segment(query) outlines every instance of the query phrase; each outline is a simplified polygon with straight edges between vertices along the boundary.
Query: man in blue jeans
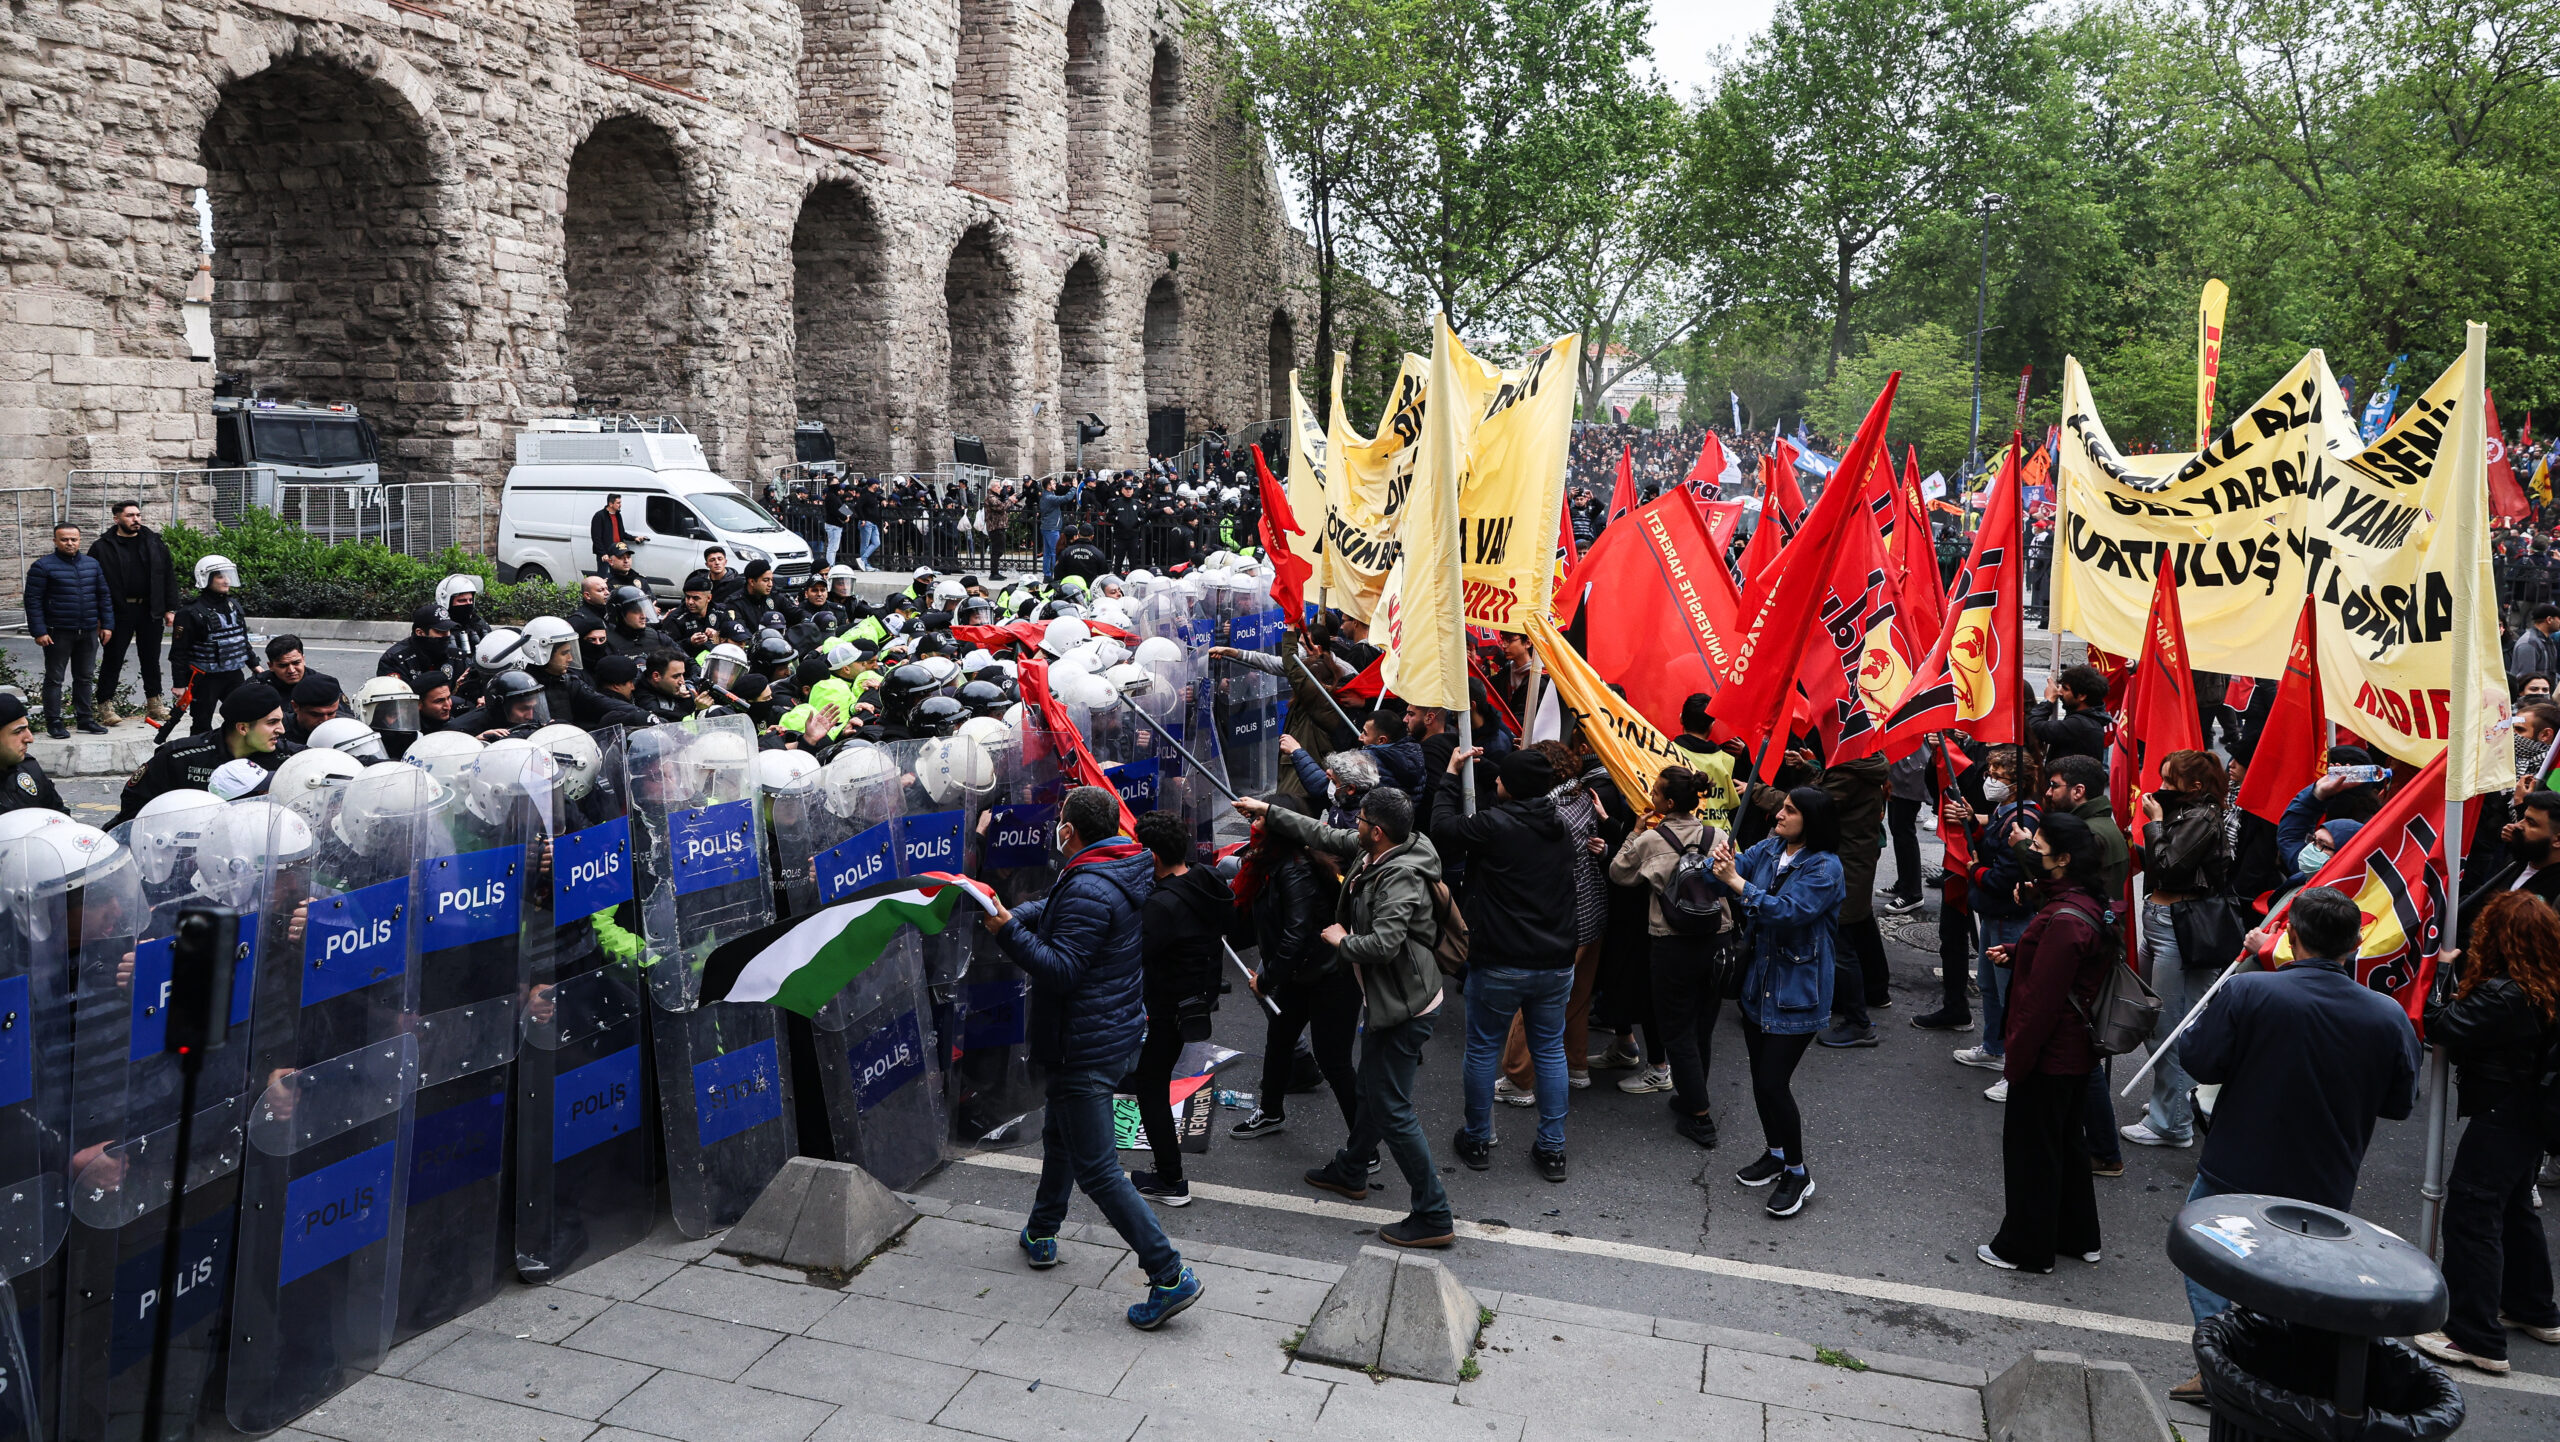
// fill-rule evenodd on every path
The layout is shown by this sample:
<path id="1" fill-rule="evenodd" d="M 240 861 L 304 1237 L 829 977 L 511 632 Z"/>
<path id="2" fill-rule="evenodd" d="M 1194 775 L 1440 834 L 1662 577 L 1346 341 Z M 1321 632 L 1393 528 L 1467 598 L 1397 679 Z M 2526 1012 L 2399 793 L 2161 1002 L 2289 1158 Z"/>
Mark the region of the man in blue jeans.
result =
<path id="1" fill-rule="evenodd" d="M 1522 1016 L 1534 1069 L 1539 1121 L 1531 1162 L 1550 1183 L 1567 1179 L 1564 1126 L 1570 1092 L 1562 1034 L 1573 985 L 1577 935 L 1572 842 L 1551 794 L 1559 782 L 1551 761 L 1535 749 L 1514 750 L 1501 758 L 1492 806 L 1468 816 L 1463 805 L 1463 769 L 1483 753 L 1482 748 L 1455 748 L 1432 800 L 1429 833 L 1444 858 L 1462 857 L 1467 865 L 1458 907 L 1469 925 L 1469 955 L 1465 991 L 1468 1030 L 1463 1079 L 1466 1121 L 1454 1140 L 1459 1159 L 1474 1171 L 1490 1168 L 1491 1112 L 1498 1063 L 1514 1015 Z"/>
<path id="2" fill-rule="evenodd" d="M 1014 911 L 999 910 L 984 922 L 1007 954 L 1032 980 L 1027 1032 L 1031 1056 L 1048 1069 L 1043 1168 L 1029 1222 L 1018 1240 L 1033 1269 L 1053 1268 L 1060 1261 L 1057 1238 L 1074 1187 L 1081 1187 L 1135 1253 L 1152 1282 L 1148 1295 L 1126 1312 L 1131 1325 L 1150 1331 L 1194 1303 L 1203 1290 L 1118 1162 L 1111 1096 L 1137 1062 L 1145 1024 L 1142 985 L 1142 907 L 1154 884 L 1153 860 L 1141 845 L 1119 834 L 1120 800 L 1110 789 L 1080 786 L 1066 795 L 1053 841 L 1067 860 L 1048 896 Z"/>

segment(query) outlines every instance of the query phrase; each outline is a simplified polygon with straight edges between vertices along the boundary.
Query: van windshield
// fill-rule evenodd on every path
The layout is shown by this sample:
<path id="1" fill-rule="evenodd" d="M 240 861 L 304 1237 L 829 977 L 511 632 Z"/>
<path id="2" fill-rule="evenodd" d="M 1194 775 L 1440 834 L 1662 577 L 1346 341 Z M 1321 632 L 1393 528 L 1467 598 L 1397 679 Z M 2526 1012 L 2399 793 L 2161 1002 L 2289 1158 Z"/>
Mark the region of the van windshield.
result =
<path id="1" fill-rule="evenodd" d="M 720 530 L 733 533 L 781 532 L 785 529 L 775 518 L 754 502 L 715 492 L 688 493 L 685 499 L 700 511 L 710 524 Z"/>

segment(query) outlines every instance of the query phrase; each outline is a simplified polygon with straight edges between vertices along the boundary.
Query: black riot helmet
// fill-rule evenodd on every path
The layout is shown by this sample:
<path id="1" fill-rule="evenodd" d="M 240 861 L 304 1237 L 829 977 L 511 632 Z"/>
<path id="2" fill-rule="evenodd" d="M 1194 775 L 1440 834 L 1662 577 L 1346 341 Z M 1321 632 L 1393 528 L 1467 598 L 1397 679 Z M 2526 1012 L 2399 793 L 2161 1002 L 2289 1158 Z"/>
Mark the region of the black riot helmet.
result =
<path id="1" fill-rule="evenodd" d="M 906 721 L 907 728 L 920 737 L 946 737 L 952 735 L 960 723 L 967 718 L 968 712 L 961 702 L 949 696 L 934 695 L 916 705 Z"/>
<path id="2" fill-rule="evenodd" d="M 956 698 L 970 716 L 999 716 L 1012 704 L 1001 686 L 986 680 L 972 680 L 961 686 Z"/>
<path id="3" fill-rule="evenodd" d="M 789 640 L 780 635 L 769 635 L 758 641 L 753 658 L 753 665 L 757 671 L 769 671 L 777 667 L 796 666 L 800 654 Z"/>
<path id="4" fill-rule="evenodd" d="M 885 719 L 894 724 L 905 724 L 920 702 L 936 693 L 939 684 L 932 670 L 913 662 L 897 666 L 888 671 L 879 688 L 879 698 Z"/>

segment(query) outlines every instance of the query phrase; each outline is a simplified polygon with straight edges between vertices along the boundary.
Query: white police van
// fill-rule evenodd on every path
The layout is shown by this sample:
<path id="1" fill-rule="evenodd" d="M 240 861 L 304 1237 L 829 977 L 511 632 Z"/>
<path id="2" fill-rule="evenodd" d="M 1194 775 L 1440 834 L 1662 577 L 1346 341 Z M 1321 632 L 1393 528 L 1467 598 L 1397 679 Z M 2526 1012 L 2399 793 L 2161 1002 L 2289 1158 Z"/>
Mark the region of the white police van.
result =
<path id="1" fill-rule="evenodd" d="M 660 598 L 680 598 L 682 582 L 714 544 L 726 550 L 734 574 L 756 559 L 768 562 L 777 575 L 776 593 L 793 593 L 814 569 L 811 549 L 805 541 L 709 466 L 697 439 L 673 418 L 538 419 L 516 437 L 516 458 L 503 490 L 496 556 L 500 581 L 536 580 L 569 585 L 596 566 L 590 523 L 610 494 L 623 496 L 622 526 L 634 549 L 634 568 L 644 586 Z"/>

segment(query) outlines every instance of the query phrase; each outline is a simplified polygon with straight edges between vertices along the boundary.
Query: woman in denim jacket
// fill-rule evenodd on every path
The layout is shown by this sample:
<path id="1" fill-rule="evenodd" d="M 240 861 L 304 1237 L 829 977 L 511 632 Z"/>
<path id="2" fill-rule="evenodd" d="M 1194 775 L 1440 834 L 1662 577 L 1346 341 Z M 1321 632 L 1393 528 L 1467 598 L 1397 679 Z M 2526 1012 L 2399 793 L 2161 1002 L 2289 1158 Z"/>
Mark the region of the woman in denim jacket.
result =
<path id="1" fill-rule="evenodd" d="M 1831 795 L 1818 787 L 1797 787 L 1780 805 L 1771 834 L 1738 857 L 1721 841 L 1713 852 L 1716 875 L 1735 893 L 1748 923 L 1747 968 L 1738 1007 L 1751 1069 L 1754 1098 L 1769 1149 L 1735 1175 L 1746 1186 L 1776 1185 L 1766 1209 L 1774 1217 L 1794 1216 L 1814 1190 L 1804 1156 L 1801 1115 L 1790 1088 L 1792 1074 L 1831 1011 L 1838 914 L 1846 891 L 1837 817 Z"/>

